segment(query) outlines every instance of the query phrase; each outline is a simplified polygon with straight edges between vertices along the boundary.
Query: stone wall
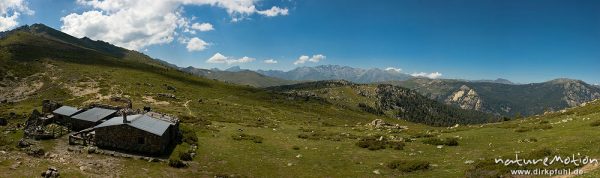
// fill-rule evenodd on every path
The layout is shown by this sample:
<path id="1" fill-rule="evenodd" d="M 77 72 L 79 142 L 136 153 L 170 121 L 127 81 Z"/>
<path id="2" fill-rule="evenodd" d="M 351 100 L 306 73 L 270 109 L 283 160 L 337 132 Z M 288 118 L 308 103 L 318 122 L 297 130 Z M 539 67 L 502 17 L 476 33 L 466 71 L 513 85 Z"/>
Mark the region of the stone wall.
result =
<path id="1" fill-rule="evenodd" d="M 128 125 L 116 125 L 114 126 L 101 127 L 95 129 L 96 136 L 95 137 L 95 142 L 98 147 L 112 149 L 116 149 L 135 152 L 139 153 L 152 154 L 160 154 L 164 153 L 167 149 L 169 145 L 170 139 L 170 129 L 165 132 L 162 136 L 160 136 L 135 128 Z"/>

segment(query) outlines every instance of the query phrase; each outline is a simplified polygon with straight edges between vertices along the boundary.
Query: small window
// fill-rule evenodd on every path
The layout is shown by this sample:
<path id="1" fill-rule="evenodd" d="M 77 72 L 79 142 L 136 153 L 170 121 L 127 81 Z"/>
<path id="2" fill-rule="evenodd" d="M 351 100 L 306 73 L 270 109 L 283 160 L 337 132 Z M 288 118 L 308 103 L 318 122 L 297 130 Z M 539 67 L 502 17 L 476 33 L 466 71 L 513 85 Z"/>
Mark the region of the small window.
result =
<path id="1" fill-rule="evenodd" d="M 145 144 L 145 139 L 142 137 L 138 137 L 138 144 Z"/>

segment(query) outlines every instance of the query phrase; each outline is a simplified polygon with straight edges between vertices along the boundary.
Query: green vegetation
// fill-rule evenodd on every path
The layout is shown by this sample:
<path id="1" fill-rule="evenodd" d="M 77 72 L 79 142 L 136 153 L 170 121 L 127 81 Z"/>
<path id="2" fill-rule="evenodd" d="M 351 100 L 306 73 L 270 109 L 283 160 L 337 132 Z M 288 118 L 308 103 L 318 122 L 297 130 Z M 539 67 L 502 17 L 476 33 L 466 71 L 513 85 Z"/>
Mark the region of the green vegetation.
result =
<path id="1" fill-rule="evenodd" d="M 287 93 L 295 97 L 329 102 L 341 107 L 369 113 L 376 115 L 384 115 L 394 118 L 399 118 L 418 123 L 422 123 L 434 126 L 452 126 L 456 124 L 472 124 L 502 121 L 502 118 L 496 117 L 492 115 L 472 110 L 467 110 L 449 106 L 427 98 L 411 90 L 405 88 L 382 84 L 378 85 L 360 84 L 356 84 L 345 81 L 317 81 L 267 88 L 270 90 Z"/>
<path id="2" fill-rule="evenodd" d="M 458 139 L 456 138 L 427 138 L 422 141 L 422 142 L 426 144 L 433 145 L 437 145 L 454 146 L 458 146 L 459 144 Z"/>
<path id="3" fill-rule="evenodd" d="M 592 121 L 594 122 L 590 123 L 590 127 L 591 126 L 595 127 L 600 126 L 600 120 L 595 120 L 597 121 Z"/>
<path id="4" fill-rule="evenodd" d="M 405 144 L 403 142 L 390 140 L 381 135 L 377 135 L 379 136 L 369 136 L 361 138 L 356 144 L 357 146 L 362 148 L 366 148 L 370 150 L 378 150 L 387 148 L 391 148 L 395 150 L 400 150 L 404 149 Z"/>
<path id="5" fill-rule="evenodd" d="M 429 169 L 430 165 L 430 163 L 426 161 L 410 160 L 394 160 L 396 161 L 389 162 L 387 165 L 388 168 L 398 170 L 404 172 L 412 172 L 416 171 L 425 170 Z"/>

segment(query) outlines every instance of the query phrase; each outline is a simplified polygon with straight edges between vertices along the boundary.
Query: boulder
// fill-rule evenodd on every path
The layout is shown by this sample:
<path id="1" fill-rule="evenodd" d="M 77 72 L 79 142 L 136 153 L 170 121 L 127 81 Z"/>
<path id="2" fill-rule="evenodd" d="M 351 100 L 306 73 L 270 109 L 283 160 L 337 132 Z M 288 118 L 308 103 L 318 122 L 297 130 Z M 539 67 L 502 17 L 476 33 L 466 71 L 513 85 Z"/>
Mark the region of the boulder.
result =
<path id="1" fill-rule="evenodd" d="M 53 167 L 51 167 L 49 168 L 40 175 L 45 178 L 56 178 L 60 177 L 59 171 L 55 168 Z"/>

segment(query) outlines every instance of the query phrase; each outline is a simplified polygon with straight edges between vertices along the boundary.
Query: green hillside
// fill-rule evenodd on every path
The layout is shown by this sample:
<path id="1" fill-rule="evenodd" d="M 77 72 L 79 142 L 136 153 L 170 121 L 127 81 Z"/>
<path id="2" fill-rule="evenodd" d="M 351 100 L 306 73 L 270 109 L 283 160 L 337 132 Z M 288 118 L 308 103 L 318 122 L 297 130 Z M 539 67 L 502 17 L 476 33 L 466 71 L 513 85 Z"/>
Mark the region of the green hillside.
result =
<path id="1" fill-rule="evenodd" d="M 542 116 L 490 124 L 462 125 L 458 127 L 434 127 L 391 118 L 367 112 L 359 108 L 358 103 L 374 104 L 378 100 L 354 94 L 355 90 L 344 87 L 335 88 L 328 96 L 340 98 L 323 100 L 318 97 L 304 97 L 225 83 L 188 74 L 164 65 L 140 53 L 125 50 L 122 56 L 67 41 L 55 36 L 51 38 L 21 27 L 0 39 L 0 117 L 9 119 L 9 126 L 0 126 L 0 177 L 37 177 L 49 167 L 56 167 L 63 177 L 297 177 L 490 177 L 507 174 L 507 168 L 488 163 L 492 158 L 513 156 L 516 152 L 539 157 L 539 152 L 565 155 L 578 154 L 599 158 L 600 152 L 593 143 L 600 140 L 600 102 L 589 103 L 582 107 Z M 132 99 L 134 109 L 150 106 L 157 111 L 178 115 L 182 120 L 182 127 L 188 139 L 198 138 L 197 156 L 184 168 L 172 168 L 166 163 L 73 151 L 74 146 L 68 146 L 66 135 L 59 139 L 38 141 L 48 154 L 40 157 L 29 156 L 15 146 L 24 133 L 16 126 L 23 123 L 33 108 L 40 110 L 42 99 L 52 99 L 68 105 L 81 106 L 95 102 L 111 103 L 111 97 L 124 97 Z M 176 157 L 191 145 L 186 142 L 179 145 L 169 157 Z M 381 126 L 367 124 L 379 118 L 387 123 Z M 161 97 L 160 93 L 174 94 L 175 98 Z M 364 85 L 365 92 L 371 92 L 375 87 Z M 600 171 L 588 168 L 592 176 Z M 356 103 L 347 106 L 342 103 Z"/>
<path id="2" fill-rule="evenodd" d="M 471 90 L 476 94 L 469 99 L 480 100 L 481 107 L 478 110 L 499 115 L 511 117 L 518 115 L 528 116 L 532 115 L 541 114 L 547 111 L 557 111 L 565 108 L 577 106 L 582 103 L 594 100 L 600 98 L 600 89 L 579 80 L 563 79 L 556 79 L 548 82 L 518 85 L 486 82 L 472 82 L 457 80 L 416 78 L 405 81 L 391 81 L 386 83 L 413 89 L 426 96 L 435 100 L 449 104 L 468 108 L 472 108 L 475 103 L 461 102 L 466 96 L 455 101 L 451 100 L 458 92 L 462 90 L 466 92 Z"/>
<path id="3" fill-rule="evenodd" d="M 267 87 L 282 85 L 287 85 L 291 84 L 298 83 L 297 81 L 293 81 L 281 79 L 273 77 L 269 77 L 250 70 L 234 71 L 222 71 L 202 69 L 191 67 L 183 68 L 181 70 L 198 76 L 217 80 L 235 84 L 243 85 L 247 85 L 260 88 Z"/>
<path id="4" fill-rule="evenodd" d="M 414 91 L 405 88 L 381 84 L 377 85 L 369 84 L 356 84 L 345 81 L 320 81 L 316 82 L 310 82 L 291 85 L 271 87 L 267 89 L 283 92 L 297 96 L 310 98 L 315 97 L 335 104 L 341 107 L 355 110 L 362 111 L 393 118 L 403 119 L 408 121 L 436 126 L 452 126 L 456 124 L 470 124 L 494 122 L 501 121 L 501 118 L 477 111 L 461 109 L 439 103 L 423 96 Z"/>

